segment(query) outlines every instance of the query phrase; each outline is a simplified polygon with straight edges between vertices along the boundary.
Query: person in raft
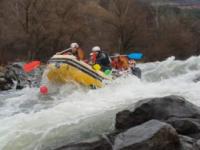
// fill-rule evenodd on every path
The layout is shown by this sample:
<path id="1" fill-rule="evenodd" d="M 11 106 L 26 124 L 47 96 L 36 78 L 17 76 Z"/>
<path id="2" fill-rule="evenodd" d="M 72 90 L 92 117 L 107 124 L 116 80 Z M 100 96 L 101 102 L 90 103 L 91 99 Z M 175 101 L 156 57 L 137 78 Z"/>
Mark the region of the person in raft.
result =
<path id="1" fill-rule="evenodd" d="M 127 57 L 125 56 L 123 56 L 118 53 L 117 53 L 111 58 L 113 58 L 112 63 L 112 68 L 120 71 L 124 71 L 129 69 L 129 61 Z"/>
<path id="2" fill-rule="evenodd" d="M 84 60 L 84 52 L 83 51 L 80 47 L 78 43 L 71 43 L 70 48 L 61 52 L 60 52 L 56 54 L 65 55 L 73 55 L 79 60 Z"/>
<path id="3" fill-rule="evenodd" d="M 108 54 L 101 50 L 102 49 L 98 46 L 96 46 L 92 48 L 92 51 L 90 55 L 91 56 L 91 60 L 90 60 L 92 64 L 99 64 L 101 67 L 101 69 L 103 72 L 107 70 L 111 70 L 112 69 L 111 66 L 111 62 Z"/>
<path id="4" fill-rule="evenodd" d="M 78 60 L 84 60 L 84 53 L 82 49 L 80 47 L 78 43 L 71 43 L 70 47 L 71 49 L 71 54 L 77 57 Z"/>

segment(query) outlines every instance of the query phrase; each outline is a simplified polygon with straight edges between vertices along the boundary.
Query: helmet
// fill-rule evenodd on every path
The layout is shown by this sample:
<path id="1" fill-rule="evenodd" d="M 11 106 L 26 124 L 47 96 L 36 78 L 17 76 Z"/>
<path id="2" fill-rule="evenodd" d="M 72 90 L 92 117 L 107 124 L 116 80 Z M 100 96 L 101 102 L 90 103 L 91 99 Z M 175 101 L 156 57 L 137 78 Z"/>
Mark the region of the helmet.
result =
<path id="1" fill-rule="evenodd" d="M 101 51 L 101 48 L 98 46 L 96 46 L 92 48 L 93 53 L 94 52 L 98 52 Z"/>
<path id="2" fill-rule="evenodd" d="M 71 43 L 70 47 L 73 48 L 78 48 L 79 47 L 78 43 Z"/>
<path id="3" fill-rule="evenodd" d="M 119 57 L 121 55 L 118 53 L 114 53 L 113 57 L 114 56 L 115 57 Z"/>
<path id="4" fill-rule="evenodd" d="M 129 60 L 129 64 L 132 65 L 136 65 L 136 62 L 133 60 Z"/>

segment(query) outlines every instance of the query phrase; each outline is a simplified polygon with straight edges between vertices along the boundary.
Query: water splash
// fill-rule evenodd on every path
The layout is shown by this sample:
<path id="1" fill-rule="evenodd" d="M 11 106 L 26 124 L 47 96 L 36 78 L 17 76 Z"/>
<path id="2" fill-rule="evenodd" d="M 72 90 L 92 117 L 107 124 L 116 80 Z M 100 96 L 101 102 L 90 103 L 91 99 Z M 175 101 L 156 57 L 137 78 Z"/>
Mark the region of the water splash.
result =
<path id="1" fill-rule="evenodd" d="M 39 88 L 27 88 L 21 91 L 13 91 L 0 93 L 0 149 L 5 150 L 40 150 L 53 148 L 65 144 L 95 136 L 112 130 L 114 126 L 115 113 L 133 104 L 139 100 L 144 98 L 165 96 L 170 95 L 178 95 L 186 98 L 193 103 L 200 106 L 199 98 L 200 96 L 200 82 L 192 82 L 200 73 L 200 57 L 192 57 L 185 61 L 176 61 L 173 56 L 162 62 L 154 62 L 139 65 L 143 72 L 143 77 L 142 81 L 133 76 L 117 79 L 102 89 L 90 90 L 75 86 L 69 85 L 58 88 L 57 92 L 48 96 L 39 96 Z"/>

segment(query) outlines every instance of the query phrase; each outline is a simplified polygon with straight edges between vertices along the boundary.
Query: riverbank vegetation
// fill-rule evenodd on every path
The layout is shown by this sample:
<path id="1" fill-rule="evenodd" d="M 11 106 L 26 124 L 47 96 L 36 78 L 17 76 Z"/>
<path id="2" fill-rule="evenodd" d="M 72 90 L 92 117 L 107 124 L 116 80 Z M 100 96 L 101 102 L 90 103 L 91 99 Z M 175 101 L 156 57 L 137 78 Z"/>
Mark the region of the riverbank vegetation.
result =
<path id="1" fill-rule="evenodd" d="M 68 48 L 70 43 L 75 41 L 79 43 L 87 53 L 93 45 L 98 45 L 110 53 L 117 51 L 122 53 L 126 53 L 134 51 L 140 51 L 144 53 L 146 61 L 161 60 L 173 55 L 180 59 L 184 59 L 192 55 L 200 55 L 200 9 L 186 9 L 164 5 L 159 6 L 150 4 L 143 1 L 133 0 L 60 0 L 59 1 L 53 0 L 2 0 L 0 3 L 0 32 L 0 51 L 1 55 L 0 64 L 6 63 L 10 61 L 38 59 L 45 61 L 46 60 L 57 51 Z"/>

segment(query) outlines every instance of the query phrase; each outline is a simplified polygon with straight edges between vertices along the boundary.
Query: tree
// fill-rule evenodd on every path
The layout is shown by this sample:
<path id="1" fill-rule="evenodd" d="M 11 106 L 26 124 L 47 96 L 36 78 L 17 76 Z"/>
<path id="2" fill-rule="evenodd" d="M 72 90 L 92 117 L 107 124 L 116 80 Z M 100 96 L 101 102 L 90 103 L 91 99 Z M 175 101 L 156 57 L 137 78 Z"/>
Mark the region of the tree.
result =
<path id="1" fill-rule="evenodd" d="M 115 37 L 114 45 L 118 45 L 115 48 L 120 52 L 130 50 L 136 47 L 145 47 L 145 44 L 142 42 L 144 37 L 142 36 L 148 36 L 147 32 L 149 32 L 149 27 L 148 29 L 149 22 L 148 18 L 149 18 L 151 14 L 148 10 L 149 9 L 146 5 L 142 5 L 139 3 L 133 0 L 111 0 L 110 2 L 110 6 L 108 10 L 110 14 L 109 16 L 103 18 L 103 21 L 112 27 L 113 32 L 112 34 L 114 39 Z"/>

